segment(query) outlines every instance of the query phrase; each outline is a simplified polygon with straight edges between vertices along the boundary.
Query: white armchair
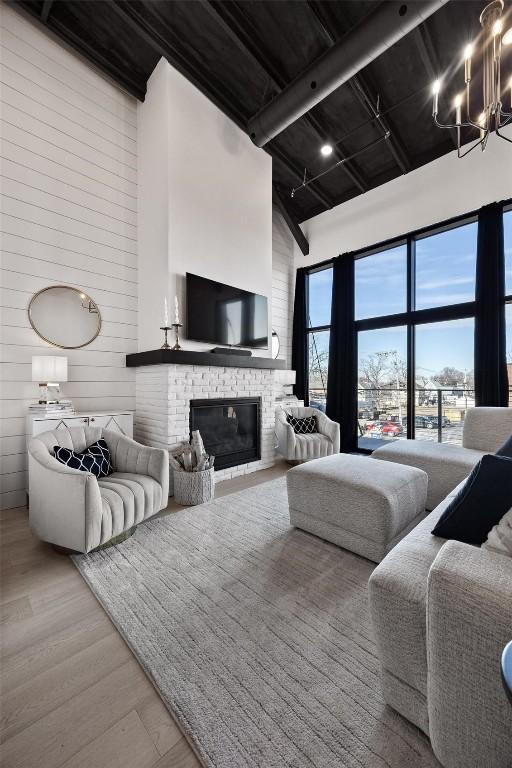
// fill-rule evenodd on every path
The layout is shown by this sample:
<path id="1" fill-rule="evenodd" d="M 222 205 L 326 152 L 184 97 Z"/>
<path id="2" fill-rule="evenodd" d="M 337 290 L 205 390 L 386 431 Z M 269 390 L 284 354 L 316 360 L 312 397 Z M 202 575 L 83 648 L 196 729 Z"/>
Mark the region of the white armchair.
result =
<path id="1" fill-rule="evenodd" d="M 281 407 L 277 408 L 275 414 L 275 430 L 278 444 L 277 448 L 280 454 L 289 461 L 306 461 L 338 453 L 340 449 L 340 425 L 327 417 L 323 412 L 311 407 L 289 407 L 285 409 Z M 296 434 L 293 428 L 287 421 L 287 415 L 299 418 L 315 415 L 316 419 L 318 432 L 306 435 Z"/>
<path id="2" fill-rule="evenodd" d="M 45 432 L 30 440 L 28 445 L 29 463 L 29 518 L 31 530 L 41 539 L 63 548 L 85 553 L 129 533 L 139 523 L 167 506 L 169 490 L 169 461 L 167 451 L 142 445 L 121 434 L 96 427 L 75 427 Z M 107 442 L 115 472 L 107 477 L 98 479 L 91 473 L 68 467 L 53 457 L 53 446 L 58 445 L 80 452 L 101 438 Z"/>

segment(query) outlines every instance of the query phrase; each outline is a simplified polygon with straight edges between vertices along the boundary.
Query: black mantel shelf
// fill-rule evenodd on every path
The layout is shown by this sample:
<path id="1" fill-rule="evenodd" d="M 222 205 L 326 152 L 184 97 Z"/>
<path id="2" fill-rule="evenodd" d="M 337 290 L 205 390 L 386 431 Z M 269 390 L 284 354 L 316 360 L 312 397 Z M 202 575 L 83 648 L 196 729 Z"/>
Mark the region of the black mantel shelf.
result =
<path id="1" fill-rule="evenodd" d="M 210 366 L 264 369 L 286 369 L 286 360 L 232 354 L 221 354 L 192 350 L 173 350 L 157 349 L 149 351 L 134 353 L 126 355 L 126 367 L 133 367 L 164 364 L 199 365 Z"/>

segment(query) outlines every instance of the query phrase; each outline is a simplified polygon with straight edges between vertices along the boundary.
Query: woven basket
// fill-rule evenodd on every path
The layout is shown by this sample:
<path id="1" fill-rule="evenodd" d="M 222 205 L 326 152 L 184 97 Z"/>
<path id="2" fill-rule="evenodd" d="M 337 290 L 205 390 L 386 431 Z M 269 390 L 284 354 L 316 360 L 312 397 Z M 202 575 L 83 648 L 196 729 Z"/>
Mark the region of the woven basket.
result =
<path id="1" fill-rule="evenodd" d="M 177 503 L 185 505 L 198 505 L 210 501 L 214 496 L 215 479 L 214 474 L 214 468 L 198 472 L 174 471 L 174 496 Z"/>

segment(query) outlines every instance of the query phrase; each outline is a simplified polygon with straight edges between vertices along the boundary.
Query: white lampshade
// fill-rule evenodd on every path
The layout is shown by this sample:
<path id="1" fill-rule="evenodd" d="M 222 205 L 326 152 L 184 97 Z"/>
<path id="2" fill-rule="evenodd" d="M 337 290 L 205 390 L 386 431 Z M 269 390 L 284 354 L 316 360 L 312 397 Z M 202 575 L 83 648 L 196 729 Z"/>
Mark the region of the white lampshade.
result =
<path id="1" fill-rule="evenodd" d="M 51 382 L 58 383 L 68 381 L 68 362 L 67 357 L 55 356 L 32 356 L 32 382 L 47 383 Z"/>

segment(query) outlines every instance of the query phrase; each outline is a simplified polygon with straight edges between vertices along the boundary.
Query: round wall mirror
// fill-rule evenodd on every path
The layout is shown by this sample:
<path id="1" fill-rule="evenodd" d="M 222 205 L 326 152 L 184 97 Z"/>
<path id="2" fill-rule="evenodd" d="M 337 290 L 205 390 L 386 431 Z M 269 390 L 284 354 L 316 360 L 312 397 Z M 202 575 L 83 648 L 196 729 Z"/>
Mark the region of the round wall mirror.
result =
<path id="1" fill-rule="evenodd" d="M 42 339 L 55 346 L 66 349 L 80 348 L 89 344 L 98 336 L 101 328 L 101 316 L 97 304 L 85 293 L 78 289 L 66 286 L 50 286 L 35 294 L 31 299 L 28 309 L 29 320 L 33 329 Z"/>
<path id="2" fill-rule="evenodd" d="M 280 349 L 280 342 L 279 337 L 276 331 L 272 330 L 271 350 L 272 358 L 275 359 L 278 357 Z"/>

